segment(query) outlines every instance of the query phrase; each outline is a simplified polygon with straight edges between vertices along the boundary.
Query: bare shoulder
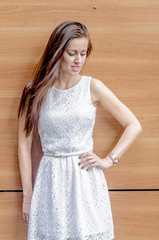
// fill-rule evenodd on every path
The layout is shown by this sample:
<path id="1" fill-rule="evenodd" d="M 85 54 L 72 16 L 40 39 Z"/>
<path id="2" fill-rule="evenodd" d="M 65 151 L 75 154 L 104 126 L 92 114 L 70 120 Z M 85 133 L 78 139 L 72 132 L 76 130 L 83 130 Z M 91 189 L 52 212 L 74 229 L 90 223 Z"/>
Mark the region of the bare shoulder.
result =
<path id="1" fill-rule="evenodd" d="M 105 92 L 106 90 L 109 91 L 108 87 L 100 80 L 95 78 L 92 78 L 91 80 L 91 84 L 90 85 L 91 91 L 96 92 L 96 93 L 102 91 L 104 87 Z"/>
<path id="2" fill-rule="evenodd" d="M 94 98 L 96 103 L 100 104 L 106 108 L 109 109 L 111 107 L 115 107 L 117 104 L 119 107 L 120 102 L 118 98 L 115 95 L 102 81 L 98 79 L 92 78 L 90 89 L 91 89 L 91 93 L 93 97 Z"/>
<path id="3" fill-rule="evenodd" d="M 91 79 L 90 88 L 93 101 L 94 102 L 97 104 L 101 102 L 100 101 L 102 97 L 103 95 L 105 99 L 111 95 L 109 94 L 113 94 L 112 93 L 108 87 L 100 80 L 95 78 L 93 78 Z"/>
<path id="4" fill-rule="evenodd" d="M 92 91 L 94 89 L 95 90 L 98 86 L 99 88 L 99 85 L 103 84 L 101 80 L 95 78 L 91 78 L 91 85 Z"/>

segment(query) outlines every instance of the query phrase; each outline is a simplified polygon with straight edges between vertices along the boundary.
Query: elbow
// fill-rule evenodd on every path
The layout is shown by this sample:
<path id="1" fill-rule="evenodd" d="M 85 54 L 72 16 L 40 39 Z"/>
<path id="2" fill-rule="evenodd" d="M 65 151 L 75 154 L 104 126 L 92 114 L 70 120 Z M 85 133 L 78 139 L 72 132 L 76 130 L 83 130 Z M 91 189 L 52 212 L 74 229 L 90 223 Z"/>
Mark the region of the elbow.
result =
<path id="1" fill-rule="evenodd" d="M 127 126 L 126 128 L 130 129 L 130 130 L 132 134 L 133 136 L 134 134 L 135 139 L 140 133 L 141 135 L 142 129 L 142 127 L 139 121 L 137 120 L 135 121 L 134 121 Z"/>
<path id="2" fill-rule="evenodd" d="M 20 153 L 24 150 L 25 146 L 25 145 L 21 143 L 23 142 L 18 142 L 18 153 Z"/>
<path id="3" fill-rule="evenodd" d="M 29 144 L 24 143 L 20 142 L 18 145 L 18 156 L 21 157 L 19 156 L 24 156 L 29 153 L 30 155 L 31 151 L 31 145 Z"/>
<path id="4" fill-rule="evenodd" d="M 138 133 L 139 135 L 142 131 L 142 127 L 141 124 L 139 124 L 138 129 Z"/>
<path id="5" fill-rule="evenodd" d="M 24 151 L 23 147 L 20 145 L 18 145 L 18 155 L 19 159 L 20 157 Z"/>
<path id="6" fill-rule="evenodd" d="M 141 135 L 142 129 L 142 127 L 139 121 L 138 120 L 136 124 L 135 125 L 135 129 L 137 137 L 140 133 Z"/>

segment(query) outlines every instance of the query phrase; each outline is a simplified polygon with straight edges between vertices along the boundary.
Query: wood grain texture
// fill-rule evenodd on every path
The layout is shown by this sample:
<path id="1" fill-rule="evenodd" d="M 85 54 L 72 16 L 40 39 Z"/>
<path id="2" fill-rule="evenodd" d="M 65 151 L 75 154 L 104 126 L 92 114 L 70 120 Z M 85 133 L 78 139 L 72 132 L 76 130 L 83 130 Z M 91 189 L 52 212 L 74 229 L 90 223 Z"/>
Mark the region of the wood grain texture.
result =
<path id="1" fill-rule="evenodd" d="M 0 28 L 1 32 L 0 39 L 0 124 L 0 144 L 1 167 L 0 174 L 1 178 L 0 185 L 0 189 L 21 189 L 21 185 L 18 166 L 17 155 L 17 109 L 20 96 L 25 83 L 31 79 L 32 71 L 36 63 L 39 59 L 44 49 L 50 35 L 55 26 L 61 22 L 72 19 L 85 23 L 89 30 L 94 48 L 93 52 L 83 70 L 82 74 L 89 75 L 102 80 L 134 113 L 139 119 L 143 127 L 143 132 L 128 152 L 121 160 L 119 165 L 105 172 L 110 188 L 158 188 L 159 182 L 159 163 L 157 160 L 159 154 L 157 150 L 159 141 L 159 110 L 158 106 L 159 98 L 159 83 L 158 79 L 159 73 L 159 5 L 158 0 L 150 0 L 144 1 L 134 0 L 133 2 L 129 0 L 97 1 L 82 0 L 82 2 L 76 1 L 61 1 L 42 0 L 38 1 L 32 0 L 27 1 L 13 0 L 1 0 L 0 5 Z M 96 125 L 94 134 L 95 146 L 94 150 L 98 154 L 103 157 L 109 152 L 116 142 L 123 130 L 111 116 L 100 108 L 98 111 Z M 96 10 L 93 9 L 94 5 L 97 6 Z M 37 159 L 34 158 L 37 164 Z"/>
<path id="2" fill-rule="evenodd" d="M 115 240 L 157 240 L 159 232 L 158 226 L 159 216 L 159 204 L 158 206 L 159 198 L 159 192 L 110 192 L 111 203 L 112 207 L 113 216 L 115 227 Z M 22 202 L 22 193 L 0 193 L 0 238 L 4 240 L 26 240 L 27 236 L 27 224 L 23 221 L 22 216 L 21 210 Z"/>
<path id="3" fill-rule="evenodd" d="M 115 230 L 115 240 L 158 240 L 159 230 L 158 226 L 159 218 L 159 207 L 158 203 L 159 199 L 159 192 L 111 192 L 110 194 L 112 205 L 112 210 L 114 218 Z"/>
<path id="4" fill-rule="evenodd" d="M 26 240 L 27 230 L 27 224 L 23 221 L 22 214 L 22 193 L 2 193 L 1 191 L 0 196 L 0 239 L 7 240 Z"/>
<path id="5" fill-rule="evenodd" d="M 83 22 L 88 26 L 94 47 L 94 50 L 82 72 L 84 74 L 91 75 L 102 80 L 136 115 L 139 119 L 143 127 L 143 133 L 135 143 L 130 150 L 121 160 L 121 164 L 117 167 L 109 170 L 107 174 L 111 188 L 154 188 L 158 187 L 158 163 L 157 159 L 158 155 L 157 147 L 159 142 L 158 131 L 158 120 L 159 112 L 158 108 L 159 94 L 159 82 L 158 80 L 159 70 L 158 66 L 159 40 L 158 22 L 159 18 L 159 5 L 157 0 L 139 1 L 99 1 L 98 4 L 94 1 L 72 1 L 60 1 L 56 2 L 48 0 L 46 1 L 14 1 L 6 0 L 0 2 L 0 27 L 1 31 L 0 42 L 0 102 L 1 117 L 0 115 L 1 163 L 4 170 L 0 172 L 1 176 L 1 189 L 17 189 L 21 188 L 17 159 L 17 122 L 16 111 L 22 89 L 25 84 L 31 77 L 32 70 L 43 51 L 49 36 L 55 26 L 62 21 L 72 19 Z M 122 132 L 121 128 L 110 115 L 99 110 L 98 112 L 95 133 L 95 151 L 103 157 L 111 148 L 118 138 L 118 134 Z M 94 5 L 98 6 L 96 10 L 92 9 Z"/>
<path id="6" fill-rule="evenodd" d="M 159 17 L 159 0 L 153 0 L 110 0 L 91 1 L 87 0 L 76 1 L 64 0 L 55 1 L 51 0 L 0 0 L 0 7 L 0 122 L 0 190 L 22 189 L 21 185 L 17 154 L 17 133 L 18 127 L 17 110 L 21 93 L 24 86 L 32 77 L 32 72 L 45 47 L 52 30 L 62 21 L 75 20 L 83 22 L 88 28 L 93 44 L 93 51 L 82 71 L 83 75 L 90 75 L 101 80 L 130 108 L 140 121 L 143 128 L 143 132 L 127 153 L 120 160 L 120 164 L 104 171 L 108 184 L 109 189 L 154 189 L 159 188 L 159 111 Z M 159 219 L 159 191 L 139 192 L 110 192 L 114 219 L 116 240 L 157 240 L 159 235 L 158 223 Z M 0 192 L 0 239 L 7 240 L 26 240 L 27 225 L 22 219 L 21 209 L 22 205 L 22 193 L 16 192 Z M 94 132 L 94 152 L 104 158 L 118 140 L 123 129 L 111 115 L 100 106 L 97 112 L 96 126 Z M 42 155 L 41 147 L 38 139 L 34 139 L 32 149 L 33 178 L 34 182 L 39 162 Z M 96 6 L 96 10 L 92 7 Z"/>

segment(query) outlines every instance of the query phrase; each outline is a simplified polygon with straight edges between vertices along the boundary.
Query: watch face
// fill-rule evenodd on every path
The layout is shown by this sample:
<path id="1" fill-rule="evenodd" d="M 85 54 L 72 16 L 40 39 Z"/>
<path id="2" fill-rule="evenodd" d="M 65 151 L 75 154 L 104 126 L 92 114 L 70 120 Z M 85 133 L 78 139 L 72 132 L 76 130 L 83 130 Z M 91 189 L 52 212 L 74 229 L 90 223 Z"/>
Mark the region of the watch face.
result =
<path id="1" fill-rule="evenodd" d="M 115 161 L 113 162 L 118 163 L 118 159 L 117 158 L 113 160 Z"/>
<path id="2" fill-rule="evenodd" d="M 117 155 L 112 153 L 109 153 L 108 155 L 112 160 L 114 164 L 118 163 L 119 161 L 119 159 Z"/>
<path id="3" fill-rule="evenodd" d="M 115 164 L 118 163 L 119 159 L 117 155 L 115 154 L 110 153 L 109 155 L 112 160 Z"/>

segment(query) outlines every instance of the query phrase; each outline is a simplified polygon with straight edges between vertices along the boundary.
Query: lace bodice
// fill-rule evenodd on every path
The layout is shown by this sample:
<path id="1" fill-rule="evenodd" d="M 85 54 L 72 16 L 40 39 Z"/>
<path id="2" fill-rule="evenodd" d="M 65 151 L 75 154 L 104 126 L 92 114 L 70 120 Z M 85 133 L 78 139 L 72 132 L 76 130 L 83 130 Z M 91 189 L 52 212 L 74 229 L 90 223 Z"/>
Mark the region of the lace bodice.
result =
<path id="1" fill-rule="evenodd" d="M 64 90 L 59 90 L 52 86 L 49 90 L 47 96 L 46 100 L 41 111 L 39 122 L 39 133 L 41 140 L 42 148 L 44 152 L 51 152 L 58 151 L 71 152 L 78 151 L 86 149 L 93 149 L 93 140 L 92 135 L 95 122 L 96 111 L 96 107 L 92 103 L 90 92 L 90 85 L 91 77 L 86 76 L 82 76 L 80 80 L 76 85 L 71 88 Z"/>

